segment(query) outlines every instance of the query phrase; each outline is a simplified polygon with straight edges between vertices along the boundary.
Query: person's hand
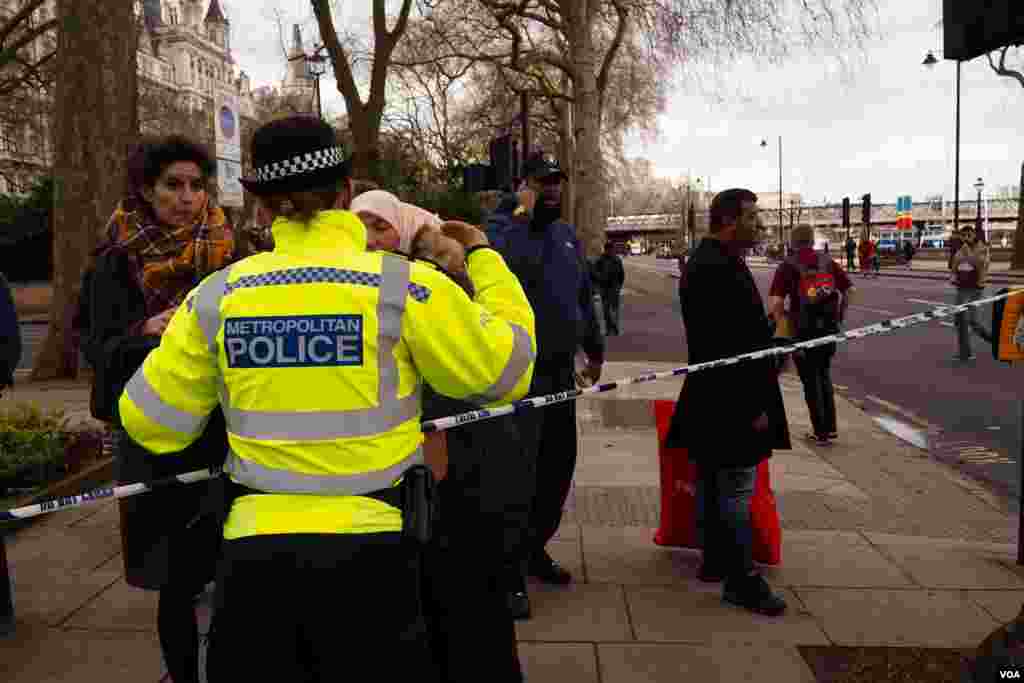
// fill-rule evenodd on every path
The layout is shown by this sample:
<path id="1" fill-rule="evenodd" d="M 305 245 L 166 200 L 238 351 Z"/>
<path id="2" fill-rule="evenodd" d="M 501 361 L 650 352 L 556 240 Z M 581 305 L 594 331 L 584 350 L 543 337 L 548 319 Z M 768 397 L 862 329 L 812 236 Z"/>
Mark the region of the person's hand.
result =
<path id="1" fill-rule="evenodd" d="M 161 336 L 166 329 L 172 316 L 175 312 L 175 308 L 170 308 L 148 319 L 144 324 L 142 328 L 142 335 Z"/>
<path id="2" fill-rule="evenodd" d="M 524 214 L 531 215 L 537 200 L 537 193 L 528 188 L 524 188 L 517 193 L 517 196 L 519 205 L 515 212 L 518 215 Z"/>
<path id="3" fill-rule="evenodd" d="M 426 258 L 436 263 L 449 273 L 457 273 L 465 270 L 465 250 L 459 242 L 431 227 L 424 226 L 417 235 L 412 246 L 412 258 Z"/>
<path id="4" fill-rule="evenodd" d="M 440 229 L 442 234 L 447 237 L 452 239 L 461 244 L 464 249 L 468 251 L 472 247 L 489 245 L 489 241 L 485 233 L 478 228 L 462 221 L 446 221 L 441 224 Z"/>
<path id="5" fill-rule="evenodd" d="M 755 419 L 752 424 L 752 428 L 756 431 L 760 432 L 767 431 L 770 427 L 770 423 L 768 417 L 766 413 L 763 413 Z"/>

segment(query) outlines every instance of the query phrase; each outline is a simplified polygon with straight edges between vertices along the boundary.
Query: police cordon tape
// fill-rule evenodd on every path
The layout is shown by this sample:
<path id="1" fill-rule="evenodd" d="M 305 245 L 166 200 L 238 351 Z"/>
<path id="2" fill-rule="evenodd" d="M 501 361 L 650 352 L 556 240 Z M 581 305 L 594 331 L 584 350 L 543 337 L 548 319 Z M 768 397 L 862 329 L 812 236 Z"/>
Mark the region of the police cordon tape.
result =
<path id="1" fill-rule="evenodd" d="M 774 347 L 735 356 L 599 384 L 591 387 L 575 389 L 548 395 L 523 399 L 495 408 L 481 409 L 422 423 L 422 432 L 427 433 L 447 430 L 456 427 L 572 400 L 588 395 L 608 392 L 624 386 L 655 381 L 774 356 L 788 355 L 801 350 L 873 336 L 941 319 L 1020 294 L 1024 294 L 1024 288 L 962 304 L 945 306 L 794 344 Z M 48 513 L 81 507 L 111 498 L 125 498 L 162 488 L 208 480 L 221 474 L 220 469 L 203 469 L 156 480 L 96 489 L 78 495 L 55 498 L 31 505 L 0 512 L 0 522 L 24 519 Z"/>

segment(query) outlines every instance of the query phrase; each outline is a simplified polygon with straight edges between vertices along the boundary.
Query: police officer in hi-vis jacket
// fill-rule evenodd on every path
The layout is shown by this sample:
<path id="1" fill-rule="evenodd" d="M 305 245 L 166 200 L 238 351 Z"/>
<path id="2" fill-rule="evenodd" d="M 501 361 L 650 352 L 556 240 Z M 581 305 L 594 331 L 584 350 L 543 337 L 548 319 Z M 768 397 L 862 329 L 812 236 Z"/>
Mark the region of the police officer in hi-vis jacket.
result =
<path id="1" fill-rule="evenodd" d="M 251 256 L 205 278 L 174 314 L 161 341 L 129 383 L 119 402 L 120 416 L 127 434 L 158 456 L 180 450 L 196 438 L 214 407 L 223 407 L 230 447 L 224 467 L 235 493 L 224 527 L 224 556 L 210 656 L 210 680 L 341 680 L 353 672 L 376 671 L 381 679 L 431 680 L 431 666 L 420 605 L 417 546 L 402 538 L 402 476 L 423 462 L 419 390 L 424 382 L 440 393 L 482 405 L 505 403 L 523 396 L 531 383 L 535 350 L 534 316 L 520 284 L 481 232 L 464 224 L 445 225 L 445 233 L 466 247 L 466 270 L 476 293 L 473 299 L 443 273 L 393 254 L 366 251 L 367 231 L 356 216 L 344 209 L 350 200 L 349 162 L 331 127 L 313 116 L 294 116 L 266 124 L 255 132 L 252 144 L 253 175 L 242 182 L 273 215 L 274 251 Z"/>

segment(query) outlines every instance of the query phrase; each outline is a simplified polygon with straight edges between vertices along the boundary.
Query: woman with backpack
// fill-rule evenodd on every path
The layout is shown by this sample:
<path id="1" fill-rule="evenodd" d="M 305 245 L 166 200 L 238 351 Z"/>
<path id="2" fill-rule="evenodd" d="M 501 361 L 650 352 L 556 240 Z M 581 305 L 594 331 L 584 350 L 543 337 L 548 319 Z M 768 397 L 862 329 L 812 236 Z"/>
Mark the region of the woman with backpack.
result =
<path id="1" fill-rule="evenodd" d="M 188 292 L 206 276 L 230 263 L 234 257 L 234 236 L 222 210 L 213 204 L 208 189 L 216 165 L 202 146 L 186 138 L 175 136 L 143 142 L 128 160 L 128 193 L 115 210 L 94 253 L 93 266 L 84 279 L 77 324 L 84 329 L 83 350 L 94 371 L 91 402 L 93 416 L 109 423 L 118 480 L 123 483 L 150 480 L 221 463 L 228 452 L 223 417 L 215 413 L 198 442 L 179 455 L 154 458 L 124 434 L 115 408 L 125 385 L 149 352 L 158 346 L 160 337 Z M 125 579 L 133 587 L 159 591 L 157 627 L 166 667 L 175 683 L 199 683 L 199 641 L 194 602 L 214 576 L 219 549 L 221 509 L 216 480 L 119 500 Z"/>
<path id="2" fill-rule="evenodd" d="M 853 286 L 850 280 L 839 264 L 827 255 L 814 252 L 813 229 L 808 226 L 797 226 L 792 232 L 794 254 L 779 266 L 774 276 L 769 295 L 769 307 L 779 329 L 788 329 L 794 341 L 808 341 L 838 332 L 844 320 Z M 838 437 L 833 386 L 829 367 L 837 345 L 831 343 L 793 353 L 793 358 L 803 385 L 813 429 L 805 435 L 808 440 L 816 445 L 828 445 Z"/>

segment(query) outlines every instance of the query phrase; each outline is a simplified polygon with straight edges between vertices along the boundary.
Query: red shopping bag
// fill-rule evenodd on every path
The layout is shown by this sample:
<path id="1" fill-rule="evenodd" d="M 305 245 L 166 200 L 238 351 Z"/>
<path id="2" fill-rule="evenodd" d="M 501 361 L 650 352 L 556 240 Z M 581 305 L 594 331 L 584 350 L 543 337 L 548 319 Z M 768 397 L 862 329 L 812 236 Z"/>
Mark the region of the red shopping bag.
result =
<path id="1" fill-rule="evenodd" d="M 696 529 L 696 494 L 697 466 L 688 459 L 686 448 L 666 448 L 664 444 L 675 407 L 675 401 L 659 400 L 653 403 L 658 434 L 661 490 L 661 506 L 660 525 L 653 540 L 657 545 L 693 548 L 698 548 Z M 769 464 L 766 459 L 760 463 L 751 504 L 751 518 L 754 535 L 753 556 L 758 563 L 777 566 L 781 560 L 781 530 L 774 496 L 771 489 Z"/>

